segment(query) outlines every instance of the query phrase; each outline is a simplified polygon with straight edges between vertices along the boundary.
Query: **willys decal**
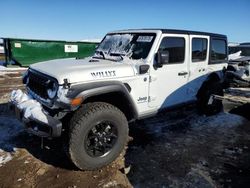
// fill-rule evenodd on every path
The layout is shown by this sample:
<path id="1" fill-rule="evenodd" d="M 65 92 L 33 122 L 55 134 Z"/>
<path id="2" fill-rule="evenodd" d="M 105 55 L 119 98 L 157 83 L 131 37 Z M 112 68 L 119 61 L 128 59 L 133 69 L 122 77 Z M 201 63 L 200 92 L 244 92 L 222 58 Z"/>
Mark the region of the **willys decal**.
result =
<path id="1" fill-rule="evenodd" d="M 96 78 L 105 77 L 115 77 L 116 76 L 116 72 L 114 70 L 112 71 L 104 71 L 92 72 L 91 75 Z"/>

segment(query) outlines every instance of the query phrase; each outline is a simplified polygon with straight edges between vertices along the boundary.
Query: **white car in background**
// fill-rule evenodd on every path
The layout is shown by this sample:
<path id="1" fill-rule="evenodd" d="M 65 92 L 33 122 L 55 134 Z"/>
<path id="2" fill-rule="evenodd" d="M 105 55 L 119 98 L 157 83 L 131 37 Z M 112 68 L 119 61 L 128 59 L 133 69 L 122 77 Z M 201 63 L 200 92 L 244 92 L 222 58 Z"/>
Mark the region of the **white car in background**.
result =
<path id="1" fill-rule="evenodd" d="M 226 76 L 230 81 L 231 86 L 236 87 L 249 87 L 250 85 L 250 43 L 242 43 L 240 44 L 230 45 L 229 48 L 229 64 L 227 70 L 227 74 Z"/>

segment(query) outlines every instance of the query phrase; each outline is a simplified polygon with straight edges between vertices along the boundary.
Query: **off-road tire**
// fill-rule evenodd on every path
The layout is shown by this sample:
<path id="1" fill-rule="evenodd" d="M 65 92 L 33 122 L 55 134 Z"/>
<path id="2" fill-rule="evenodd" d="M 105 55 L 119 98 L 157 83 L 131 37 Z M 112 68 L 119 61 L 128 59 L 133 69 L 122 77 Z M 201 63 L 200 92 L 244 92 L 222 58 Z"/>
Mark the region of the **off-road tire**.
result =
<path id="1" fill-rule="evenodd" d="M 125 116 L 119 109 L 112 105 L 107 103 L 98 102 L 91 103 L 85 104 L 78 110 L 75 113 L 72 117 L 69 123 L 70 124 L 69 131 L 69 146 L 68 153 L 71 160 L 75 165 L 77 167 L 82 170 L 93 170 L 98 169 L 110 163 L 116 159 L 120 155 L 124 149 L 127 143 L 128 139 L 128 124 L 127 120 Z M 110 121 L 117 131 L 117 136 L 116 141 L 111 150 L 106 155 L 102 156 L 91 156 L 86 148 L 86 143 L 85 138 L 88 137 L 89 132 L 93 129 L 97 123 L 103 121 Z"/>
<path id="2" fill-rule="evenodd" d="M 223 86 L 221 83 L 217 82 L 208 81 L 204 83 L 197 94 L 197 100 L 198 112 L 204 114 L 208 116 L 214 115 L 222 111 L 223 107 L 222 101 L 214 99 L 212 103 L 213 104 L 208 104 L 209 99 L 212 94 L 218 95 L 220 96 L 224 96 L 223 87 Z"/>

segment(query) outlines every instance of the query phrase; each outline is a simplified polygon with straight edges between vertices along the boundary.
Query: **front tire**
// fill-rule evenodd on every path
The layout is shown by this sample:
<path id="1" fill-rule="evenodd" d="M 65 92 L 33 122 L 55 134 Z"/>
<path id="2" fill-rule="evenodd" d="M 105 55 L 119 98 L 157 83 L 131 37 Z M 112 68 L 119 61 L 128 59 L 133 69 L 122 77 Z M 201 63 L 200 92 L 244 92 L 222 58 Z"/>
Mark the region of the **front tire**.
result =
<path id="1" fill-rule="evenodd" d="M 70 122 L 69 139 L 69 156 L 72 161 L 79 169 L 84 170 L 94 170 L 102 167 L 109 164 L 113 161 L 121 154 L 125 147 L 127 143 L 128 139 L 128 124 L 127 120 L 125 116 L 119 109 L 112 105 L 107 103 L 99 102 L 89 103 L 82 106 L 73 116 Z"/>

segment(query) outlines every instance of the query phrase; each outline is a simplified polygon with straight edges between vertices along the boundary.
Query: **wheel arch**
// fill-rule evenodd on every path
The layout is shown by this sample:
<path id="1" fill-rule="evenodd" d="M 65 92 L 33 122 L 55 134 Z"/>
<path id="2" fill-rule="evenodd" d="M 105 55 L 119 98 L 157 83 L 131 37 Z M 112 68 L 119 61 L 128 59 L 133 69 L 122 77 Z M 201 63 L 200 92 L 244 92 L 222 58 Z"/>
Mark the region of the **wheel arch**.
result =
<path id="1" fill-rule="evenodd" d="M 104 82 L 87 84 L 73 88 L 71 94 L 67 96 L 71 98 L 79 97 L 83 97 L 83 101 L 82 105 L 83 105 L 90 102 L 105 102 L 113 105 L 120 109 L 124 114 L 129 122 L 138 119 L 138 114 L 137 109 L 134 102 L 131 97 L 130 93 L 131 89 L 129 85 L 127 83 L 123 83 L 115 81 L 116 82 Z"/>
<path id="2" fill-rule="evenodd" d="M 196 95 L 197 98 L 201 97 L 203 90 L 207 88 L 207 84 L 208 85 L 212 83 L 219 82 L 223 79 L 222 78 L 223 74 L 222 76 L 219 72 L 214 72 L 210 74 L 209 74 L 205 80 L 201 85 L 201 86 L 198 91 Z"/>
<path id="3" fill-rule="evenodd" d="M 206 80 L 204 81 L 211 82 L 219 82 L 220 81 L 222 77 L 221 73 L 217 72 L 212 72 L 214 73 L 209 74 Z"/>

